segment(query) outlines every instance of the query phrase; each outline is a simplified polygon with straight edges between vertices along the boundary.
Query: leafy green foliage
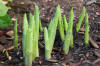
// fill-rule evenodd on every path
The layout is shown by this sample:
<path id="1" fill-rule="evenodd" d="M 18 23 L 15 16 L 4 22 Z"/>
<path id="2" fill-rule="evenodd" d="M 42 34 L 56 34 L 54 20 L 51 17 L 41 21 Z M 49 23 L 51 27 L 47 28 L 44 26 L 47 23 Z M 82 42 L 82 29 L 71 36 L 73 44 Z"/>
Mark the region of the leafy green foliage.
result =
<path id="1" fill-rule="evenodd" d="M 3 16 L 7 14 L 8 9 L 1 1 L 0 3 L 0 16 Z"/>
<path id="2" fill-rule="evenodd" d="M 58 4 L 55 15 L 53 19 L 53 21 L 52 19 L 48 28 L 48 31 L 46 27 L 44 30 L 44 34 L 45 46 L 45 57 L 46 59 L 50 59 L 51 58 L 51 54 L 54 42 L 56 34 L 56 32 L 58 21 L 58 15 L 60 10 L 60 6 Z"/>
<path id="3" fill-rule="evenodd" d="M 14 24 L 14 47 L 16 51 L 18 47 L 18 40 L 17 29 L 17 18 Z"/>
<path id="4" fill-rule="evenodd" d="M 89 43 L 89 27 L 88 18 L 88 14 L 86 12 L 85 21 L 85 45 L 87 46 Z"/>
<path id="5" fill-rule="evenodd" d="M 12 22 L 9 16 L 7 14 L 3 16 L 0 16 L 0 28 L 4 28 L 10 26 L 11 26 Z"/>
<path id="6" fill-rule="evenodd" d="M 84 6 L 81 14 L 79 18 L 78 24 L 76 26 L 76 31 L 78 32 L 79 31 L 83 20 L 85 16 L 86 10 L 86 8 Z"/>
<path id="7" fill-rule="evenodd" d="M 12 23 L 10 18 L 7 13 L 8 9 L 0 0 L 0 28 L 4 28 L 10 26 Z"/>

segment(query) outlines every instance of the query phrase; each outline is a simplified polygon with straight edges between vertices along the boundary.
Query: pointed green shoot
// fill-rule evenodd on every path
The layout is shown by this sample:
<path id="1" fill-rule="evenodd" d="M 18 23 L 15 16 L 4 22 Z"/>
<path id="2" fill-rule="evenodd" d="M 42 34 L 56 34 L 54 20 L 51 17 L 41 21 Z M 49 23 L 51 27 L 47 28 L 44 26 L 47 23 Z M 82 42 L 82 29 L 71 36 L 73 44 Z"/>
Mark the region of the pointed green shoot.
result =
<path id="1" fill-rule="evenodd" d="M 70 14 L 70 16 L 68 22 L 69 22 L 68 25 L 69 28 L 67 28 L 71 31 L 70 35 L 71 35 L 70 43 L 70 47 L 73 47 L 73 24 L 74 16 L 73 9 L 72 7 Z"/>
<path id="2" fill-rule="evenodd" d="M 28 23 L 26 14 L 24 14 L 23 21 L 23 36 L 22 40 L 23 48 L 23 56 L 26 56 L 24 54 L 26 49 L 25 45 L 26 46 L 25 44 L 26 34 L 28 27 Z"/>
<path id="3" fill-rule="evenodd" d="M 58 4 L 55 15 L 53 19 L 53 20 L 50 21 L 50 24 L 47 31 L 46 27 L 44 30 L 44 34 L 45 46 L 45 59 L 47 59 L 47 60 L 51 58 L 51 54 L 54 42 L 56 34 L 56 32 L 58 21 L 58 15 L 60 6 Z"/>
<path id="4" fill-rule="evenodd" d="M 78 24 L 76 26 L 76 31 L 79 32 L 82 22 L 85 16 L 86 10 L 86 8 L 84 6 L 81 14 L 79 18 Z"/>
<path id="5" fill-rule="evenodd" d="M 59 17 L 58 22 L 58 28 L 60 33 L 61 39 L 63 42 L 65 39 L 64 29 L 63 20 L 61 14 L 61 10 L 59 6 L 59 13 L 58 11 L 59 16 L 58 19 Z"/>
<path id="6" fill-rule="evenodd" d="M 35 22 L 34 26 L 36 27 L 34 27 L 35 29 L 33 37 L 34 47 L 36 48 L 33 48 L 33 52 L 34 50 L 35 52 L 36 57 L 39 57 L 39 52 L 38 45 L 39 33 L 39 24 L 40 20 L 39 15 L 39 9 L 37 5 L 35 5 L 34 18 Z"/>
<path id="7" fill-rule="evenodd" d="M 33 43 L 32 38 L 33 40 L 33 32 L 31 31 L 34 31 L 30 28 L 29 27 L 26 33 L 26 40 L 25 38 L 26 43 L 24 44 L 26 44 L 25 49 L 26 47 L 25 54 L 25 66 L 32 66 L 33 54 L 33 48 L 32 50 Z"/>
<path id="8" fill-rule="evenodd" d="M 73 36 L 72 38 L 73 34 L 72 35 L 73 28 L 73 24 L 74 16 L 73 9 L 72 7 L 70 14 L 68 22 L 70 22 L 68 24 L 68 28 L 66 34 L 65 41 L 64 42 L 63 49 L 66 55 L 67 53 L 68 55 L 69 49 L 70 48 L 68 47 L 73 46 Z"/>
<path id="9" fill-rule="evenodd" d="M 18 48 L 18 40 L 17 29 L 17 18 L 14 24 L 14 49 L 17 50 Z"/>
<path id="10" fill-rule="evenodd" d="M 43 30 L 41 22 L 41 19 L 39 24 L 40 32 L 44 31 Z"/>
<path id="11" fill-rule="evenodd" d="M 64 27 L 66 32 L 67 32 L 68 26 L 67 19 L 66 21 L 66 16 L 64 14 Z"/>
<path id="12" fill-rule="evenodd" d="M 32 61 L 34 56 L 33 55 L 33 27 L 34 21 L 33 23 L 34 19 L 35 18 L 31 15 L 33 14 L 30 14 L 29 23 L 28 25 L 28 23 L 26 14 L 24 14 L 23 21 L 23 55 L 25 59 L 25 66 L 32 66 Z"/>
<path id="13" fill-rule="evenodd" d="M 85 45 L 88 46 L 89 42 L 89 25 L 88 18 L 88 14 L 86 12 L 85 21 Z"/>

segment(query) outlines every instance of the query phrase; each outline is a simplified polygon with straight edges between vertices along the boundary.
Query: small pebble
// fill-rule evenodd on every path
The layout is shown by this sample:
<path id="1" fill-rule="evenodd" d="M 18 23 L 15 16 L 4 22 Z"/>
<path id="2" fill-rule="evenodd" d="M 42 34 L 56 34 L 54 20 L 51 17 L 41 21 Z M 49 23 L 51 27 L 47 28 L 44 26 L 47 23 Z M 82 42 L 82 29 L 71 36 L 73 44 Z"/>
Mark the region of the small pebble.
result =
<path id="1" fill-rule="evenodd" d="M 11 30 L 7 32 L 6 35 L 10 36 L 11 38 L 13 36 L 14 32 Z"/>

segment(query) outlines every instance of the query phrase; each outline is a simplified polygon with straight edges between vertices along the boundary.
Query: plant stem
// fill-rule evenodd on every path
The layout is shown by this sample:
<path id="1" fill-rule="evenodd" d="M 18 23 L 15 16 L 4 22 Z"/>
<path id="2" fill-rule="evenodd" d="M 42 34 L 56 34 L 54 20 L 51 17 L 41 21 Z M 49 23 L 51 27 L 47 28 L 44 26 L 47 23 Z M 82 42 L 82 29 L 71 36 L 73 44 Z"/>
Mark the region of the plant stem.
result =
<path id="1" fill-rule="evenodd" d="M 85 45 L 87 46 L 89 43 L 89 29 L 88 18 L 88 14 L 86 12 L 85 23 Z"/>
<path id="2" fill-rule="evenodd" d="M 14 49 L 17 50 L 18 48 L 18 40 L 17 29 L 17 18 L 14 24 Z"/>

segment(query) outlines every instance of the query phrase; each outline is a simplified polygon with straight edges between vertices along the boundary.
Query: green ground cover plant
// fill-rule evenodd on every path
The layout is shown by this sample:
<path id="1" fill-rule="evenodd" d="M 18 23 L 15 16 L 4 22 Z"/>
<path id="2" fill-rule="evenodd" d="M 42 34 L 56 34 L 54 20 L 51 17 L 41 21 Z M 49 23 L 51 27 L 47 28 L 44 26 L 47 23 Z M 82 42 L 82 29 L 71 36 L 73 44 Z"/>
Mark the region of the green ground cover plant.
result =
<path id="1" fill-rule="evenodd" d="M 0 28 L 4 28 L 10 26 L 11 26 L 12 23 L 10 18 L 8 14 L 7 15 L 8 7 L 6 6 L 0 1 Z"/>

